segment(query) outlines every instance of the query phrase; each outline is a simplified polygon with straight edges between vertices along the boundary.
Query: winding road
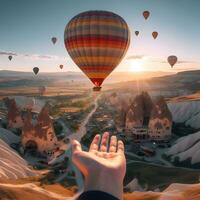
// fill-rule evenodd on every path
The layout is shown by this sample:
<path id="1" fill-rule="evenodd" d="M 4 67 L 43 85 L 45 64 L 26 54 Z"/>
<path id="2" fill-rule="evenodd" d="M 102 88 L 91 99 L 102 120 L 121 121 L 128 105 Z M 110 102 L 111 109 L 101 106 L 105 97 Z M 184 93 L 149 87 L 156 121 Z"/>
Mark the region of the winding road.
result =
<path id="1" fill-rule="evenodd" d="M 67 145 L 65 149 L 65 153 L 60 156 L 60 157 L 52 159 L 49 163 L 49 164 L 53 164 L 63 162 L 66 157 L 70 158 L 70 165 L 73 170 L 75 173 L 76 181 L 80 192 L 83 188 L 83 180 L 82 175 L 78 169 L 72 164 L 71 157 L 71 145 Z M 71 140 L 69 141 L 71 141 L 74 139 L 78 140 L 80 142 L 82 137 L 87 133 L 87 131 L 86 126 L 88 122 L 92 116 L 95 112 L 98 107 L 98 99 L 100 98 L 101 94 L 99 94 L 95 99 L 94 103 L 93 101 L 94 107 L 91 111 L 82 122 L 80 125 L 79 129 L 74 133 L 68 136 L 65 137 Z M 64 174 L 63 177 L 58 177 L 61 178 L 61 179 L 66 177 L 67 175 L 68 174 Z"/>
<path id="2" fill-rule="evenodd" d="M 77 131 L 69 136 L 68 138 L 71 140 L 74 139 L 78 140 L 80 142 L 82 137 L 87 133 L 87 131 L 86 126 L 88 122 L 92 116 L 95 112 L 98 107 L 98 99 L 100 98 L 101 94 L 97 96 L 94 102 L 94 107 L 90 113 L 89 113 L 81 124 Z"/>

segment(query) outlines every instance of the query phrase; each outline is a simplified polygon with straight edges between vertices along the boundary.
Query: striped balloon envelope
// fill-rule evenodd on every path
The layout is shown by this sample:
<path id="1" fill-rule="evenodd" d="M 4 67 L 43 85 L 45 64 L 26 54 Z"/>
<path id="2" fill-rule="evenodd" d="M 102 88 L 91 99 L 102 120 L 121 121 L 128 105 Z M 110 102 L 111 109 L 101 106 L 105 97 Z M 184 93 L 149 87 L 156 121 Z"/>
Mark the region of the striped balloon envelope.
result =
<path id="1" fill-rule="evenodd" d="M 69 54 L 75 63 L 88 77 L 92 81 L 95 86 L 94 90 L 100 90 L 101 85 L 107 76 L 111 73 L 124 57 L 128 49 L 130 42 L 130 32 L 127 24 L 123 18 L 116 14 L 111 12 L 105 11 L 89 11 L 78 14 L 70 20 L 65 29 L 64 38 L 65 46 Z"/>

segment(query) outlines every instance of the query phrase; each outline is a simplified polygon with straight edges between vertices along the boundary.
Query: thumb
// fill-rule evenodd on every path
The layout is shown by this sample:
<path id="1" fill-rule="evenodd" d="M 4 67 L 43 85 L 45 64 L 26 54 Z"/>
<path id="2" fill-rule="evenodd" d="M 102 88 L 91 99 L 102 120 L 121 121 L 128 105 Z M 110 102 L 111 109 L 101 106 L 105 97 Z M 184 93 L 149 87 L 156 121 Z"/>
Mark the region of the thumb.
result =
<path id="1" fill-rule="evenodd" d="M 73 153 L 82 151 L 81 144 L 76 140 L 72 140 L 72 153 L 75 154 Z"/>

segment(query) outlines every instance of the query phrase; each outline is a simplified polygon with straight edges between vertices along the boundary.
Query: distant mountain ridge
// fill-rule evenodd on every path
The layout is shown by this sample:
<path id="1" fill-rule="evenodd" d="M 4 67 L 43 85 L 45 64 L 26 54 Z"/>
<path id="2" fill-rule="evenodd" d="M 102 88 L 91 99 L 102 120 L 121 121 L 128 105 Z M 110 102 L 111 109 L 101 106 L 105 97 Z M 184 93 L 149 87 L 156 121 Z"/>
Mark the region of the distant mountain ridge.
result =
<path id="1" fill-rule="evenodd" d="M 0 88 L 28 86 L 29 87 L 33 86 L 35 87 L 43 85 L 47 86 L 54 85 L 62 83 L 71 82 L 79 83 L 81 82 L 87 84 L 91 84 L 91 81 L 81 72 L 74 72 L 70 71 L 66 72 L 39 72 L 37 76 L 32 72 L 11 71 L 7 70 L 0 70 Z M 138 79 L 157 77 L 162 76 L 169 75 L 169 73 L 167 72 L 145 72 L 141 73 L 125 72 L 114 72 L 105 80 L 104 85 L 107 84 L 121 82 L 125 82 Z"/>
<path id="2" fill-rule="evenodd" d="M 128 80 L 132 77 L 133 80 L 135 76 L 143 78 L 145 74 L 146 77 L 155 77 L 168 75 L 174 73 L 169 72 L 155 71 L 147 71 L 145 72 L 138 73 L 134 72 L 114 72 L 107 78 L 110 79 L 117 78 L 122 77 L 122 76 L 127 78 L 128 76 Z M 38 76 L 48 76 L 52 77 L 59 76 L 76 76 L 80 78 L 86 78 L 86 76 L 81 72 L 66 71 L 64 71 L 59 72 L 39 72 Z M 0 70 L 0 77 L 33 77 L 36 76 L 32 73 L 34 72 L 13 71 L 7 70 Z"/>

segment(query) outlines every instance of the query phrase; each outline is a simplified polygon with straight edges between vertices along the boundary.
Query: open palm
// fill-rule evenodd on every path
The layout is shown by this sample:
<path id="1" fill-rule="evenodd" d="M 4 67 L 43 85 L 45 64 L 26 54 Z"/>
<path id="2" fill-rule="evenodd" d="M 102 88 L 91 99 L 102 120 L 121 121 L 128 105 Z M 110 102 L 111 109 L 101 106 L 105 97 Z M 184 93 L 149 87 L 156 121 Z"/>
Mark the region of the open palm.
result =
<path id="1" fill-rule="evenodd" d="M 97 189 L 102 187 L 102 183 L 104 186 L 110 183 L 108 179 L 112 179 L 112 186 L 114 181 L 115 182 L 123 185 L 123 180 L 125 175 L 126 169 L 126 162 L 124 154 L 124 144 L 120 139 L 118 142 L 116 136 L 109 137 L 109 133 L 105 132 L 102 137 L 102 139 L 100 135 L 96 135 L 91 143 L 90 148 L 88 152 L 82 150 L 81 146 L 79 142 L 75 140 L 72 145 L 73 150 L 72 159 L 74 163 L 79 169 L 83 174 L 85 178 L 85 186 L 94 188 L 92 189 Z M 95 188 L 95 185 L 98 186 L 98 188 Z"/>

